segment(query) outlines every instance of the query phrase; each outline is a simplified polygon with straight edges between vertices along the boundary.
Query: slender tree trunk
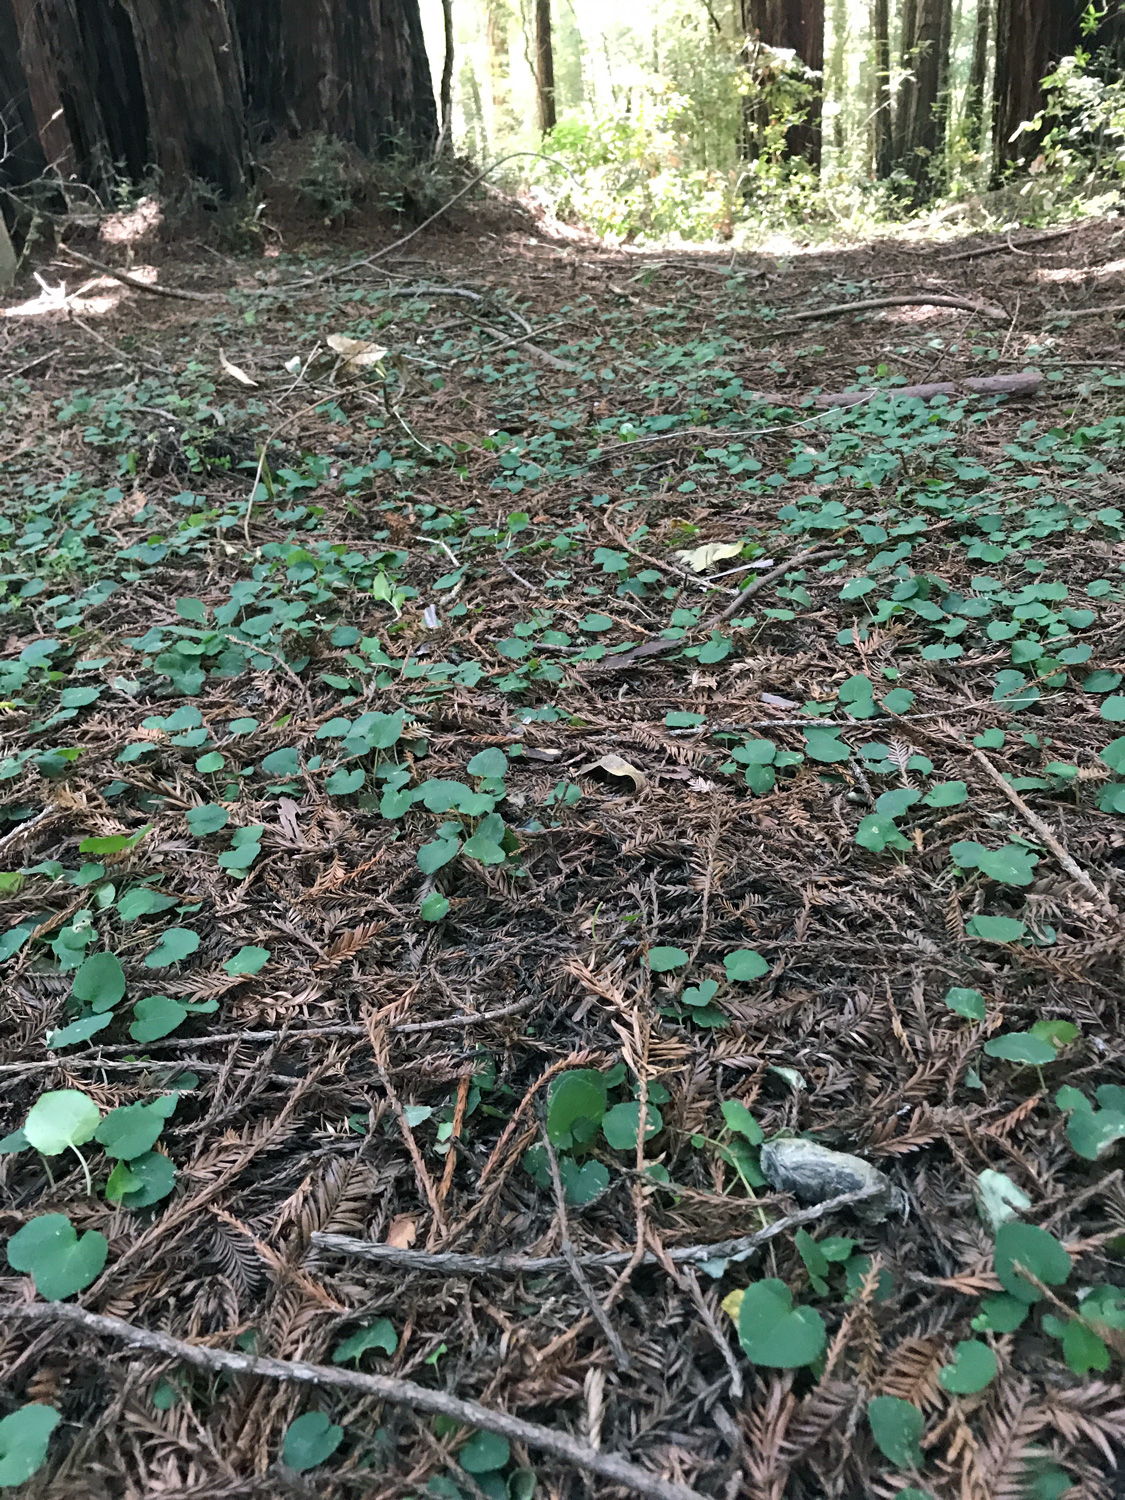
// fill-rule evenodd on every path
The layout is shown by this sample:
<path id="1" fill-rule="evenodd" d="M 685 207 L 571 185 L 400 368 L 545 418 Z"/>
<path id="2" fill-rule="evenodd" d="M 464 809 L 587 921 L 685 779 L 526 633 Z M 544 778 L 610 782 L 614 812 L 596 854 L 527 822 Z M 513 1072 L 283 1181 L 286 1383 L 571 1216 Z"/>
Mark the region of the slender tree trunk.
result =
<path id="1" fill-rule="evenodd" d="M 824 0 L 742 0 L 742 20 L 747 34 L 769 47 L 793 51 L 807 69 L 818 76 L 814 81 L 814 94 L 809 102 L 805 121 L 789 130 L 787 137 L 788 155 L 805 157 L 813 167 L 819 169 L 821 157 L 823 72 L 824 66 Z"/>
<path id="2" fill-rule="evenodd" d="M 986 81 L 991 0 L 978 0 L 971 62 L 964 103 L 964 127 L 966 143 L 972 151 L 979 151 L 982 144 L 984 109 L 984 97 Z"/>
<path id="3" fill-rule="evenodd" d="M 437 149 L 439 153 L 450 150 L 452 146 L 452 86 L 454 66 L 454 36 L 452 0 L 442 0 L 444 36 L 444 56 L 439 95 L 440 127 Z"/>
<path id="4" fill-rule="evenodd" d="M 486 0 L 487 8 L 486 29 L 489 53 L 489 75 L 491 106 L 491 131 L 494 142 L 519 126 L 511 106 L 510 81 L 510 45 L 509 40 L 511 16 L 506 0 Z"/>
<path id="5" fill-rule="evenodd" d="M 996 170 L 1020 159 L 1034 156 L 1038 148 L 1038 135 L 1026 132 L 1012 139 L 1020 124 L 1033 118 L 1045 102 L 1041 82 L 1059 58 L 1072 52 L 1080 37 L 1078 22 L 1080 7 L 1074 0 L 997 0 L 996 25 L 996 65 L 993 94 L 994 108 L 994 150 Z"/>
<path id="6" fill-rule="evenodd" d="M 914 69 L 916 65 L 916 38 L 919 0 L 902 0 L 899 62 L 903 75 L 899 85 L 895 111 L 893 156 L 896 163 L 901 162 L 907 148 L 916 82 Z"/>
<path id="7" fill-rule="evenodd" d="M 842 152 L 846 144 L 846 129 L 848 112 L 847 55 L 849 36 L 847 0 L 832 0 L 832 46 L 825 79 L 825 92 L 830 93 L 834 109 L 832 116 L 832 145 L 837 152 Z"/>
<path id="8" fill-rule="evenodd" d="M 888 0 L 873 0 L 872 25 L 874 60 L 874 95 L 872 121 L 873 149 L 876 179 L 883 180 L 891 175 L 893 161 L 893 126 L 890 81 L 890 58 Z"/>
<path id="9" fill-rule="evenodd" d="M 540 133 L 545 134 L 554 128 L 556 121 L 556 110 L 550 0 L 535 0 L 536 83 L 537 87 L 538 120 Z"/>

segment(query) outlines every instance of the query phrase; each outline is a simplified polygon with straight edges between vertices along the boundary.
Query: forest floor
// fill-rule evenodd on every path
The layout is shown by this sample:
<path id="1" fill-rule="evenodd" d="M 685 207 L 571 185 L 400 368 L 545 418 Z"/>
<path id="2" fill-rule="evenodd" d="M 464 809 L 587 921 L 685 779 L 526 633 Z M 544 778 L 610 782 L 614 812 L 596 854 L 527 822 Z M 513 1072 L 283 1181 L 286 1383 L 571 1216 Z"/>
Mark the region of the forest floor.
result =
<path id="1" fill-rule="evenodd" d="M 388 248 L 284 243 L 267 257 L 136 246 L 132 288 L 60 253 L 38 265 L 47 289 L 10 293 L 0 327 L 1 942 L 4 978 L 0 1325 L 0 1471 L 42 1496 L 700 1496 L 773 1500 L 1120 1496 L 1125 1283 L 1125 1041 L 1121 1026 L 1125 459 L 1120 330 L 1125 232 L 1110 221 L 1058 231 L 753 256 L 613 250 L 489 211 Z M 774 1139 L 800 1136 L 865 1159 L 894 1190 L 807 1213 L 776 1182 Z M 893 387 L 1030 370 L 1044 375 L 1037 394 L 893 398 Z M 818 409 L 813 393 L 873 388 L 860 406 Z M 121 248 L 85 239 L 73 248 L 122 269 Z M 888 295 L 910 303 L 809 314 Z"/>

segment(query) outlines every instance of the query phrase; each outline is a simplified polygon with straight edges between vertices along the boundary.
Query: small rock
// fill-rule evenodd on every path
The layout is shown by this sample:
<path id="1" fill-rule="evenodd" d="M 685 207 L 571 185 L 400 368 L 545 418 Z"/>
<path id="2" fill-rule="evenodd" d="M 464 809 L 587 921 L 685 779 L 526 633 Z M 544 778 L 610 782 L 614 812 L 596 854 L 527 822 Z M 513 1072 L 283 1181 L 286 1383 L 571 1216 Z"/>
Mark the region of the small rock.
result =
<path id="1" fill-rule="evenodd" d="M 774 1190 L 792 1193 L 802 1205 L 814 1205 L 842 1195 L 861 1191 L 869 1187 L 879 1187 L 882 1193 L 855 1205 L 857 1214 L 878 1221 L 884 1219 L 891 1208 L 898 1206 L 900 1195 L 886 1175 L 862 1159 L 799 1138 L 782 1138 L 763 1144 L 760 1153 L 761 1170 Z"/>

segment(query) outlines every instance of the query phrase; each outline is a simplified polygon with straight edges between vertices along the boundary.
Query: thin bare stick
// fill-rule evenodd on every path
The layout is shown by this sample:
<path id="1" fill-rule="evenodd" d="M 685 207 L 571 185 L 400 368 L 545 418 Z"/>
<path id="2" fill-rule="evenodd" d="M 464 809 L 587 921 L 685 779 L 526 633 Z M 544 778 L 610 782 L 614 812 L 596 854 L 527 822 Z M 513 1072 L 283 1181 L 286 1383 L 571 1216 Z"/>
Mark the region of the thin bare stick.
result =
<path id="1" fill-rule="evenodd" d="M 522 1255 L 479 1256 L 450 1252 L 417 1251 L 326 1232 L 313 1232 L 310 1243 L 316 1248 L 366 1260 L 395 1264 L 411 1270 L 450 1274 L 521 1274 L 570 1269 L 566 1256 L 533 1257 Z M 713 1261 L 745 1259 L 766 1242 L 791 1229 L 825 1218 L 839 1209 L 855 1205 L 877 1195 L 882 1190 L 876 1186 L 833 1198 L 783 1217 L 748 1236 L 710 1244 L 673 1247 L 664 1252 L 673 1263 L 698 1265 Z M 633 1261 L 636 1251 L 609 1251 L 575 1256 L 583 1267 L 623 1267 Z M 658 1266 L 661 1262 L 650 1251 L 638 1263 Z"/>
<path id="2" fill-rule="evenodd" d="M 445 1231 L 446 1223 L 444 1213 L 433 1181 L 427 1168 L 396 1090 L 391 1082 L 384 1058 L 372 1037 L 374 1062 L 380 1079 L 395 1116 L 413 1166 L 417 1182 L 429 1204 L 433 1216 L 434 1226 L 441 1231 Z"/>
<path id="3" fill-rule="evenodd" d="M 561 1246 L 565 1262 L 611 1348 L 618 1367 L 624 1370 L 631 1370 L 631 1362 L 618 1334 L 596 1295 L 579 1262 L 570 1238 L 564 1191 L 556 1153 L 545 1126 L 541 1123 L 542 1140 L 547 1156 L 555 1199 Z"/>
<path id="4" fill-rule="evenodd" d="M 7 833 L 0 838 L 0 851 L 19 842 L 22 838 L 49 820 L 64 816 L 63 812 L 52 806 L 48 806 L 33 817 L 18 824 Z"/>
<path id="5" fill-rule="evenodd" d="M 807 563 L 830 555 L 836 549 L 820 547 L 803 551 L 749 582 L 745 587 L 737 591 L 730 603 L 716 615 L 696 627 L 690 634 L 697 636 L 706 634 L 736 614 L 745 601 L 790 571 Z M 680 648 L 682 641 L 649 640 L 612 660 L 593 663 L 585 675 L 603 674 L 627 669 L 640 660 L 666 654 Z"/>
<path id="6" fill-rule="evenodd" d="M 1043 842 L 1066 872 L 1103 906 L 1112 915 L 1116 915 L 1116 910 L 1105 894 L 1100 891 L 1089 876 L 1065 849 L 1044 821 L 1030 809 L 1025 801 L 1003 776 L 982 750 L 974 748 L 972 754 L 991 779 L 1017 809 L 1027 824 Z"/>
<path id="7" fill-rule="evenodd" d="M 124 272 L 119 271 L 65 245 L 60 247 L 71 258 L 128 287 L 146 293 L 171 299 L 205 303 L 215 302 L 217 294 L 205 294 L 147 283 Z"/>
<path id="8" fill-rule="evenodd" d="M 840 314 L 893 306 L 931 305 L 965 310 L 997 320 L 1008 318 L 1006 312 L 994 304 L 955 295 L 921 292 L 911 294 L 900 294 L 862 299 L 848 303 L 833 304 L 826 307 L 809 309 L 787 315 L 789 320 L 798 321 L 818 319 Z"/>
<path id="9" fill-rule="evenodd" d="M 1048 317 L 1063 317 L 1070 319 L 1093 317 L 1104 315 L 1118 315 L 1125 312 L 1125 303 L 1116 303 L 1093 308 L 1075 309 L 1061 308 L 1052 310 L 1048 313 Z"/>
<path id="10" fill-rule="evenodd" d="M 1026 247 L 1069 236 L 1075 232 L 1075 226 L 1072 225 L 1060 230 L 1055 230 L 1025 238 L 1017 244 L 1012 242 L 1010 235 L 1005 239 L 985 246 L 938 257 L 934 264 L 941 264 L 976 258 L 1006 250 L 1020 252 Z"/>
<path id="11" fill-rule="evenodd" d="M 56 1323 L 77 1327 L 136 1349 L 145 1349 L 195 1368 L 355 1392 L 361 1396 L 451 1418 L 466 1427 L 490 1431 L 543 1452 L 655 1500 L 704 1500 L 697 1490 L 659 1477 L 616 1455 L 593 1450 L 565 1433 L 403 1379 L 296 1361 L 287 1361 L 207 1347 L 134 1325 L 121 1319 L 96 1314 L 71 1303 L 55 1302 L 8 1306 L 4 1318 L 40 1324 Z"/>

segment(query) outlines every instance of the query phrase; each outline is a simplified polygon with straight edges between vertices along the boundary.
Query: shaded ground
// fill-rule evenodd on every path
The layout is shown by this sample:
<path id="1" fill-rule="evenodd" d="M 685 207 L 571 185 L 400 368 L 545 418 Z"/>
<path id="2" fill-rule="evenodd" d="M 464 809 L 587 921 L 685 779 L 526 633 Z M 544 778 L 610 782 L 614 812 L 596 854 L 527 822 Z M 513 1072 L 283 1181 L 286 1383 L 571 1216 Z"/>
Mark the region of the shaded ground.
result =
<path id="1" fill-rule="evenodd" d="M 725 260 L 603 250 L 498 218 L 454 234 L 429 231 L 366 267 L 316 257 L 160 256 L 159 281 L 206 300 L 159 298 L 58 261 L 41 273 L 74 293 L 64 307 L 10 305 L 0 329 L 5 614 L 2 896 L 8 929 L 3 1128 L 15 1131 L 44 1090 L 81 1089 L 102 1111 L 179 1094 L 155 1151 L 175 1164 L 172 1192 L 145 1206 L 151 1159 L 122 1203 L 103 1201 L 112 1161 L 91 1141 L 92 1197 L 73 1157 L 2 1156 L 4 1237 L 46 1212 L 107 1236 L 106 1268 L 77 1297 L 86 1308 L 209 1345 L 328 1364 L 346 1336 L 386 1318 L 394 1330 L 361 1363 L 558 1428 L 712 1497 L 1059 1495 L 1111 1496 L 1121 1438 L 1120 1323 L 1086 1319 L 1091 1369 L 1068 1370 L 1060 1337 L 1082 1289 L 1120 1282 L 1125 1211 L 1113 1121 L 1125 1100 L 1120 1031 L 1122 486 L 1119 339 L 1112 316 L 1061 317 L 1117 303 L 1125 270 L 1115 225 L 1091 223 L 1062 236 Z M 5 1409 L 40 1400 L 63 1414 L 34 1494 L 525 1495 L 614 1491 L 520 1444 L 472 1476 L 459 1463 L 465 1430 L 353 1394 L 201 1373 L 68 1328 L 3 1319 Z M 561 1253 L 560 1223 L 537 1110 L 570 1069 L 598 1070 L 609 1109 L 641 1098 L 651 1137 L 637 1156 L 638 1109 L 572 1143 L 554 1126 L 576 1250 L 664 1251 L 746 1235 L 795 1205 L 760 1182 L 756 1130 L 720 1104 L 741 1102 L 767 1136 L 801 1131 L 887 1171 L 908 1211 L 878 1223 L 843 1209 L 808 1227 L 837 1260 L 784 1232 L 755 1257 L 698 1272 L 645 1263 L 588 1272 L 618 1352 L 570 1271 L 458 1273 L 362 1259 L 313 1242 L 317 1233 L 476 1255 Z M 1001 1290 L 973 1190 L 991 1169 L 1030 1200 L 1022 1215 L 1072 1248 L 1054 1326 L 1037 1310 L 1014 1332 L 981 1326 L 982 1300 Z M 828 1360 L 789 1370 L 747 1362 L 721 1299 L 760 1278 L 780 1278 L 827 1326 Z M 845 412 L 800 406 L 813 390 L 952 379 L 1031 367 L 1045 372 L 1038 398 L 874 402 Z M 922 1474 L 876 1447 L 865 1412 L 879 1394 L 924 1414 Z M 302 1476 L 278 1464 L 287 1427 L 313 1409 L 344 1427 L 342 1444 Z M 814 306 L 923 291 L 987 300 L 1002 316 L 922 305 L 794 322 Z M 979 1393 L 955 1395 L 938 1378 L 960 1340 L 989 1345 L 999 1374 Z M 124 997 L 73 980 L 97 951 L 120 959 Z M 362 369 L 324 348 L 330 334 L 386 349 Z M 709 542 L 741 545 L 696 574 L 682 555 Z M 9 1309 L 34 1293 L 13 1270 L 2 1285 Z M 149 828 L 131 849 L 79 845 Z"/>

